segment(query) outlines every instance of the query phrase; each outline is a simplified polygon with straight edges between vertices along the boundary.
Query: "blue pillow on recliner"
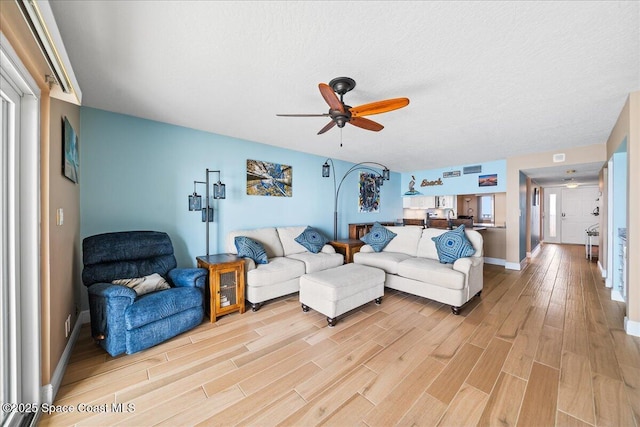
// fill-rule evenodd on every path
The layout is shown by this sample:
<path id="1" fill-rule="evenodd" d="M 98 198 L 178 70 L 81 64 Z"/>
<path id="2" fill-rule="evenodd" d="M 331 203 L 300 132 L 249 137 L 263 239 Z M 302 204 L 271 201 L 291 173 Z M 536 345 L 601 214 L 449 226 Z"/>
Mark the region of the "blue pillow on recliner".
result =
<path id="1" fill-rule="evenodd" d="M 238 236 L 234 238 L 234 243 L 238 252 L 238 257 L 246 257 L 250 258 L 254 260 L 256 264 L 268 264 L 268 258 L 265 250 L 263 246 L 258 242 L 245 236 Z"/>

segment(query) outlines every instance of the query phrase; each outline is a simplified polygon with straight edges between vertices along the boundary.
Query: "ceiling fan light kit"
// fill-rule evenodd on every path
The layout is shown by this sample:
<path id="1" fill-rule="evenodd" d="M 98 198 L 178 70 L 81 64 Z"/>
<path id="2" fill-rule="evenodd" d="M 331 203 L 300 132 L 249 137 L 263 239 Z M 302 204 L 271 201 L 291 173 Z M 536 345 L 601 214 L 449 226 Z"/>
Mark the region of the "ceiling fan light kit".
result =
<path id="1" fill-rule="evenodd" d="M 402 108 L 409 104 L 409 98 L 396 98 L 379 101 L 354 107 L 345 104 L 343 99 L 344 95 L 355 87 L 356 83 L 354 79 L 347 77 L 338 77 L 331 80 L 329 84 L 323 83 L 319 83 L 319 89 L 321 94 L 325 101 L 329 106 L 329 112 L 321 114 L 277 114 L 277 116 L 294 117 L 330 117 L 331 121 L 318 132 L 318 135 L 323 134 L 335 126 L 342 128 L 348 123 L 352 125 L 363 129 L 377 132 L 385 128 L 381 124 L 365 118 L 363 116 L 378 114 Z"/>

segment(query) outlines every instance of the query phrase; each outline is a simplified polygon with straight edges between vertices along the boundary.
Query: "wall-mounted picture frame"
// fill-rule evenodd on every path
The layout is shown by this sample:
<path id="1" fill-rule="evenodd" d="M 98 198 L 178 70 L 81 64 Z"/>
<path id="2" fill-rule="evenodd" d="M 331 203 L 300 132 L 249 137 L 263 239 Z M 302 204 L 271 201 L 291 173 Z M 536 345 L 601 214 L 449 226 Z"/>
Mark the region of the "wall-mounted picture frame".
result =
<path id="1" fill-rule="evenodd" d="M 536 186 L 533 190 L 533 194 L 532 203 L 533 206 L 538 206 L 539 204 L 539 191 L 537 187 Z"/>
<path id="2" fill-rule="evenodd" d="M 480 175 L 478 179 L 478 183 L 479 187 L 496 186 L 497 186 L 498 182 L 498 178 L 497 174 L 490 174 L 486 175 Z"/>
<path id="3" fill-rule="evenodd" d="M 377 174 L 366 172 L 360 172 L 358 185 L 359 187 L 358 210 L 359 213 L 379 213 L 380 201 L 380 191 L 377 180 L 378 176 Z"/>
<path id="4" fill-rule="evenodd" d="M 292 197 L 292 166 L 281 164 L 247 159 L 246 171 L 247 183 L 246 187 L 247 195 L 269 196 L 282 197 Z"/>
<path id="5" fill-rule="evenodd" d="M 62 171 L 65 177 L 75 183 L 79 183 L 79 147 L 78 138 L 71 124 L 66 116 L 62 118 L 62 138 L 63 144 L 62 167 Z"/>

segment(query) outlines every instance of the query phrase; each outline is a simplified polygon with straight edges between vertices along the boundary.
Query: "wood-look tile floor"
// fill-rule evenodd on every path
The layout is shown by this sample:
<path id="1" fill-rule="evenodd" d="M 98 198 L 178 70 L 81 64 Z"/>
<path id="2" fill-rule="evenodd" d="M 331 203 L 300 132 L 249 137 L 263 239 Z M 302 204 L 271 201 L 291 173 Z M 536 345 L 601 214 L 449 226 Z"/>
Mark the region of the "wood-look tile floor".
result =
<path id="1" fill-rule="evenodd" d="M 303 313 L 295 295 L 266 304 L 260 311 L 226 315 L 213 324 L 206 323 L 168 342 L 139 353 L 112 358 L 93 344 L 86 324 L 75 347 L 54 404 L 73 406 L 76 411 L 41 417 L 39 425 L 98 425 L 149 426 L 153 425 L 330 426 L 514 426 L 636 426 L 640 425 L 640 339 L 626 335 L 623 329 L 624 305 L 611 301 L 595 263 L 586 261 L 583 246 L 545 245 L 522 272 L 486 264 L 484 292 L 455 317 L 446 305 L 387 289 L 382 305 L 368 304 L 340 319 L 335 328 L 327 328 L 325 317 L 313 311 Z M 111 404 L 122 404 L 120 412 L 113 412 Z M 108 412 L 86 412 L 87 407 Z"/>

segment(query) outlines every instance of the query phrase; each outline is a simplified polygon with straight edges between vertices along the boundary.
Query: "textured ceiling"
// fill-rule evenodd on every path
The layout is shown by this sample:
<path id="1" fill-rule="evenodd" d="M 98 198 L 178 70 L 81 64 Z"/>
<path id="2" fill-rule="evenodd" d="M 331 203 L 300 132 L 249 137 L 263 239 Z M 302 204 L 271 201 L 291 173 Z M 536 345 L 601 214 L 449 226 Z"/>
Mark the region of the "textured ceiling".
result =
<path id="1" fill-rule="evenodd" d="M 605 142 L 629 93 L 640 89 L 640 2 L 590 1 L 546 2 L 473 2 L 201 1 L 52 1 L 52 8 L 82 91 L 84 105 L 353 162 L 376 161 L 400 172 L 474 163 L 526 154 Z M 328 122 L 327 118 L 278 118 L 275 113 L 324 113 L 329 111 L 318 90 L 318 84 L 341 75 L 356 79 L 356 88 L 345 95 L 345 103 L 354 106 L 387 98 L 408 97 L 412 101 L 406 108 L 370 117 L 386 127 L 377 133 L 347 125 L 342 131 L 336 127 L 321 136 L 315 134 Z"/>

